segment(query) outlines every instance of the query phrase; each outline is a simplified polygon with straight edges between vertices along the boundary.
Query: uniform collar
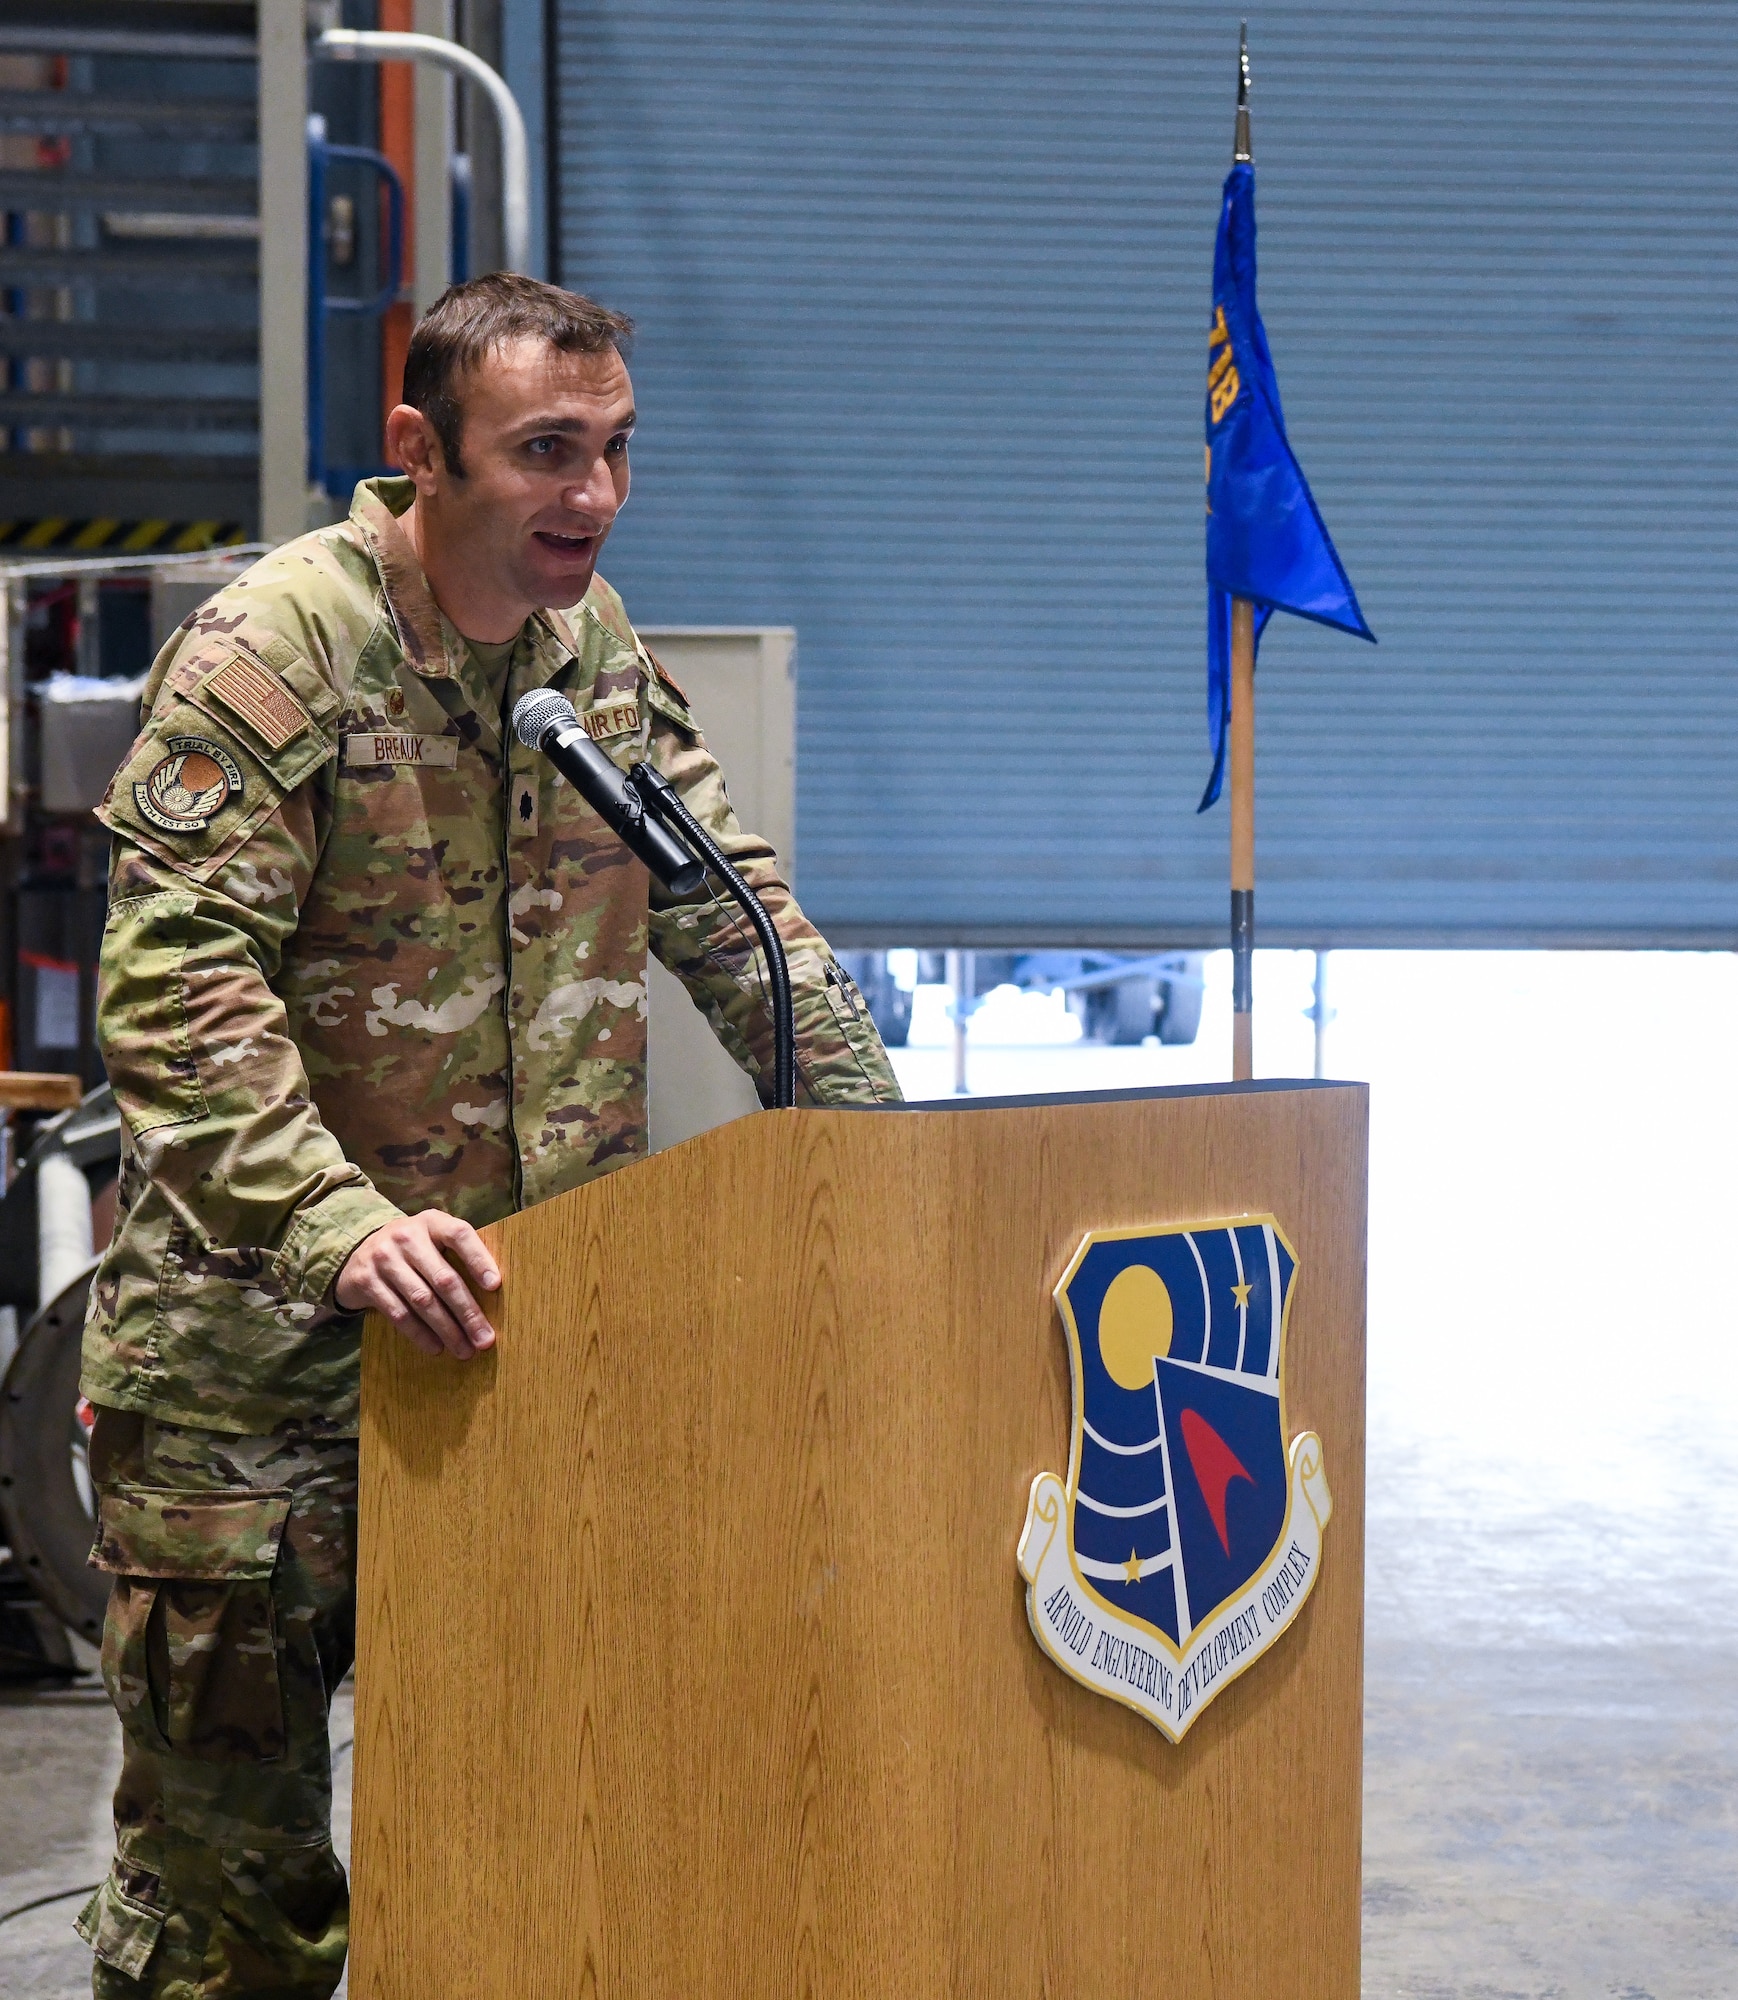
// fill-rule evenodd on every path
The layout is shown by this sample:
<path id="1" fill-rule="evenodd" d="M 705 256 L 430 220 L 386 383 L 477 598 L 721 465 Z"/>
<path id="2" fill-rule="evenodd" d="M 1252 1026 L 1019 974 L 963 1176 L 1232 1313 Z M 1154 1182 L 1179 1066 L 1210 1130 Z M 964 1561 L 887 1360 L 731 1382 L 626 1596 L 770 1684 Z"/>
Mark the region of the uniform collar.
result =
<path id="1" fill-rule="evenodd" d="M 382 477 L 361 482 L 354 493 L 351 516 L 376 562 L 386 603 L 405 657 L 418 672 L 427 677 L 454 678 L 460 670 L 463 643 L 438 608 L 417 557 L 398 520 L 412 502 L 415 488 L 407 477 Z"/>
<path id="2" fill-rule="evenodd" d="M 457 678 L 462 670 L 466 642 L 440 610 L 399 517 L 409 509 L 414 495 L 413 483 L 404 476 L 367 479 L 356 487 L 350 516 L 374 557 L 388 609 L 405 656 L 420 675 L 432 678 Z M 584 612 L 583 604 L 567 611 L 543 610 L 534 614 L 531 623 L 539 683 L 549 681 L 581 650 L 572 627 Z"/>
<path id="3" fill-rule="evenodd" d="M 531 624 L 538 681 L 548 683 L 582 650 L 574 628 L 584 614 L 583 603 L 566 611 L 547 609 L 534 613 Z"/>

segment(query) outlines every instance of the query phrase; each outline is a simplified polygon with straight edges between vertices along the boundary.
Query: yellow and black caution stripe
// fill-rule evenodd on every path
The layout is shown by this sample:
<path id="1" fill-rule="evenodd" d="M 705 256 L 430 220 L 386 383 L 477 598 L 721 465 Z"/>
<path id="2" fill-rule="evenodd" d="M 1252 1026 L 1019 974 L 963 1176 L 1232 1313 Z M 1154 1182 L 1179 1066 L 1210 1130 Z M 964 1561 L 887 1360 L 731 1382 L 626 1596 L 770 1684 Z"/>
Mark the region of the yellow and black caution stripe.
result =
<path id="1" fill-rule="evenodd" d="M 162 520 L 126 521 L 102 518 L 84 520 L 52 517 L 37 520 L 0 522 L 0 551 L 77 553 L 82 555 L 113 554 L 188 553 L 237 545 L 248 539 L 241 524 L 213 520 L 188 522 Z"/>

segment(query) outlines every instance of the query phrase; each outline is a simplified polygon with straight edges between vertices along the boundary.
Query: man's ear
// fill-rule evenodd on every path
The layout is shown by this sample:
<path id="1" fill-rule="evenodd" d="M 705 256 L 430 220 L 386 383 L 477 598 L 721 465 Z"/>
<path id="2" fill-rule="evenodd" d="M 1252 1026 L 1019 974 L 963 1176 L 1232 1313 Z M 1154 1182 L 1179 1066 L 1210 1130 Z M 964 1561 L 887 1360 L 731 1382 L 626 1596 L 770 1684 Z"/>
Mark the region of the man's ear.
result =
<path id="1" fill-rule="evenodd" d="M 419 497 L 432 498 L 447 470 L 439 438 L 434 426 L 423 413 L 402 402 L 390 411 L 385 421 L 384 438 L 387 458 L 413 480 Z"/>

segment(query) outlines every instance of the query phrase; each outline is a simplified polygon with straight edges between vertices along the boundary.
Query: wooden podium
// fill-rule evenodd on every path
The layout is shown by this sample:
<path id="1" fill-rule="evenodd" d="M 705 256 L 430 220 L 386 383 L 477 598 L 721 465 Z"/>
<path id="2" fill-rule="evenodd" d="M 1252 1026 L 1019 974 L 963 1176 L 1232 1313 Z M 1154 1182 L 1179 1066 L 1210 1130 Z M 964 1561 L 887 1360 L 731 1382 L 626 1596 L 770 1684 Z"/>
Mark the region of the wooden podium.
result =
<path id="1" fill-rule="evenodd" d="M 495 1353 L 462 1366 L 424 1358 L 376 1322 L 365 1340 L 352 1992 L 357 2000 L 709 2000 L 802 1995 L 821 2000 L 1133 2000 L 1355 2000 L 1359 1984 L 1366 1094 L 1360 1086 L 1255 1085 L 877 1111 L 804 1111 L 750 1115 L 487 1231 L 504 1270 Z M 1067 1467 L 1072 1388 L 1051 1290 L 1087 1229 L 1261 1213 L 1276 1215 L 1300 1258 L 1288 1335 L 1288 1427 L 1319 1431 L 1335 1499 L 1316 1588 L 1295 1624 L 1172 1745 L 1142 1718 L 1064 1677 L 1033 1642 L 1014 1555 L 1034 1474 Z"/>

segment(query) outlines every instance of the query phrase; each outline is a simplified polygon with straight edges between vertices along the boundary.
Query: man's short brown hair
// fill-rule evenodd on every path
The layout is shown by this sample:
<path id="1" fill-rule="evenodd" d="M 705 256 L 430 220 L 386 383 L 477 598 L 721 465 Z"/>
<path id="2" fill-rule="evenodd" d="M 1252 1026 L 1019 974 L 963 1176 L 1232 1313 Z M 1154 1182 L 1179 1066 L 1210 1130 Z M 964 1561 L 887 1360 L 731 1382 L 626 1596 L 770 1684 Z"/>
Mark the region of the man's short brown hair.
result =
<path id="1" fill-rule="evenodd" d="M 434 425 L 449 472 L 462 479 L 461 443 L 463 412 L 460 391 L 463 378 L 496 350 L 521 338 L 540 339 L 568 354 L 601 354 L 612 348 L 626 357 L 634 328 L 632 320 L 584 297 L 532 278 L 508 272 L 496 272 L 449 287 L 424 313 L 411 333 L 404 373 L 402 399 Z"/>

